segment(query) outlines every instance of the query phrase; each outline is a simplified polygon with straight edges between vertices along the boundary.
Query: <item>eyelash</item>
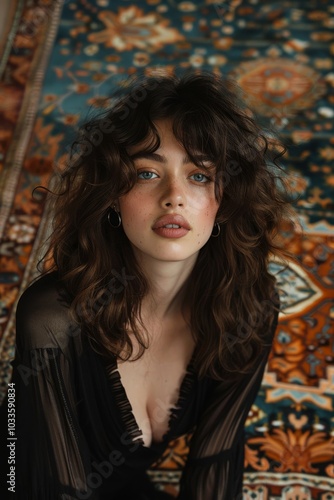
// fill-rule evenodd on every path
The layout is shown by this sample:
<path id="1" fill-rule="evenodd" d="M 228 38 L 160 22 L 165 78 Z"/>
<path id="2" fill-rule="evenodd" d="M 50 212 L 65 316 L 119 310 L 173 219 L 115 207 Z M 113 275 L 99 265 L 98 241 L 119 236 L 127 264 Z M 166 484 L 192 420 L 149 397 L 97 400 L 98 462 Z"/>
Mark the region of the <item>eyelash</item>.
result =
<path id="1" fill-rule="evenodd" d="M 201 184 L 204 184 L 212 181 L 212 178 L 207 175 L 202 173 L 203 172 L 198 172 L 196 173 L 191 175 L 190 177 L 192 177 L 196 175 L 200 175 L 204 177 L 206 180 L 205 182 L 197 181 L 195 181 Z M 143 174 L 151 174 L 158 175 L 153 172 L 147 171 L 140 171 L 142 172 L 138 172 L 138 178 L 140 178 L 139 176 Z M 148 179 L 142 178 L 140 179 L 144 180 L 151 180 L 152 178 L 152 177 Z"/>
<path id="2" fill-rule="evenodd" d="M 140 171 L 142 172 L 138 172 L 138 179 L 139 177 L 139 176 L 143 174 L 148 174 L 146 173 L 151 174 L 158 175 L 153 172 L 147 171 Z M 140 178 L 143 180 L 151 180 L 151 178 L 149 179 L 145 178 L 147 179 Z"/>
<path id="3" fill-rule="evenodd" d="M 204 183 L 211 182 L 212 180 L 212 178 L 207 175 L 204 174 L 200 172 L 194 174 L 193 173 L 191 177 L 192 177 L 196 175 L 200 175 L 204 177 L 205 179 L 206 177 L 206 182 L 198 182 L 200 183 Z"/>

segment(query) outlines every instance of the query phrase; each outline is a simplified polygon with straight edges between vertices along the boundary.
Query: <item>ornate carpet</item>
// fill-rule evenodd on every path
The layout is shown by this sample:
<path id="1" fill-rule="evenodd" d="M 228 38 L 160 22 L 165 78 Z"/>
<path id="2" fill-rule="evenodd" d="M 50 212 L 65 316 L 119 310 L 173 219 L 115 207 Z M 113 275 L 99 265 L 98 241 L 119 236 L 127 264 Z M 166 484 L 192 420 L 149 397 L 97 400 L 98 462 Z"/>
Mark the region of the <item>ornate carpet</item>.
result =
<path id="1" fill-rule="evenodd" d="M 8 362 L 14 355 L 14 312 L 18 296 L 36 274 L 36 265 L 49 229 L 48 207 L 42 194 L 31 195 L 33 188 L 40 184 L 47 185 L 51 174 L 67 151 L 79 121 L 105 104 L 105 99 L 132 74 L 172 73 L 189 68 L 203 68 L 233 76 L 244 90 L 246 97 L 265 127 L 274 126 L 289 147 L 284 163 L 287 170 L 294 174 L 295 207 L 300 221 L 300 231 L 288 229 L 281 234 L 286 246 L 298 258 L 286 268 L 279 261 L 271 262 L 271 268 L 286 293 L 282 296 L 283 308 L 273 349 L 260 392 L 247 420 L 244 489 L 244 499 L 334 500 L 334 432 L 333 428 L 334 364 L 333 322 L 334 318 L 334 173 L 333 169 L 334 149 L 333 119 L 334 115 L 334 7 L 331 1 L 287 1 L 233 0 L 222 3 L 207 1 L 143 0 L 137 2 L 100 0 L 12 0 L 0 42 L 1 65 L 0 102 L 0 235 L 0 320 L 1 400 L 11 375 Z M 181 469 L 186 460 L 189 435 L 172 443 L 162 459 L 151 469 L 150 476 L 157 486 L 176 496 Z"/>

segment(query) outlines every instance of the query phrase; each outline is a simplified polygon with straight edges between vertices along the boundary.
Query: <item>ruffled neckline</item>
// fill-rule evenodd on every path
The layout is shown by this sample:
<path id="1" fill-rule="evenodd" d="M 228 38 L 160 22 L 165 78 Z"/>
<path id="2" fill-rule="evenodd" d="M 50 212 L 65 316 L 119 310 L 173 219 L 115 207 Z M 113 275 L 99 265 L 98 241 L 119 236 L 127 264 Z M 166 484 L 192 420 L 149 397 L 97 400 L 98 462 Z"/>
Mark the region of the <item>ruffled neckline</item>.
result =
<path id="1" fill-rule="evenodd" d="M 187 406 L 186 404 L 193 387 L 196 376 L 194 367 L 195 349 L 188 364 L 180 386 L 178 398 L 175 406 L 171 407 L 167 430 L 159 442 L 152 441 L 149 447 L 145 446 L 143 439 L 143 433 L 137 422 L 131 405 L 121 379 L 121 375 L 118 369 L 117 358 L 113 356 L 112 361 L 108 364 L 107 369 L 108 375 L 116 405 L 119 410 L 122 423 L 125 431 L 135 444 L 139 444 L 141 448 L 153 449 L 165 446 L 170 440 L 174 438 L 174 430 Z"/>

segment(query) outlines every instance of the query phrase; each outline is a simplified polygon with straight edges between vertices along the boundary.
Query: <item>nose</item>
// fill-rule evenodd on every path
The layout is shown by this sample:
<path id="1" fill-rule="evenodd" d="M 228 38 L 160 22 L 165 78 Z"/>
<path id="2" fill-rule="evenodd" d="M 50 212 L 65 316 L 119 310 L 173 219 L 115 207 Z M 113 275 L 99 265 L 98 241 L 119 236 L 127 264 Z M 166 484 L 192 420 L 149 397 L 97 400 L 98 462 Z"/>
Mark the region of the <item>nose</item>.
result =
<path id="1" fill-rule="evenodd" d="M 169 207 L 184 206 L 185 202 L 185 194 L 183 189 L 181 185 L 180 179 L 172 178 L 167 178 L 164 183 L 161 198 L 161 205 L 164 207 Z"/>

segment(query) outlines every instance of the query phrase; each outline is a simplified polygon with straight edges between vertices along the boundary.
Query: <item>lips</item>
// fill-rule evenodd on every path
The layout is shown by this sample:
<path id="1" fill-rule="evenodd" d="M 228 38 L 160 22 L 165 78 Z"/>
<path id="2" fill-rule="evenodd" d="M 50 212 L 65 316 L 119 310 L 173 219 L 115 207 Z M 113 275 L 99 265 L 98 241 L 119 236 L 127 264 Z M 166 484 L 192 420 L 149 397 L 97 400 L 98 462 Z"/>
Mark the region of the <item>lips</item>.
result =
<path id="1" fill-rule="evenodd" d="M 169 227 L 178 226 L 185 229 L 190 230 L 190 226 L 186 219 L 180 215 L 167 215 L 160 217 L 154 224 L 152 228 L 153 229 L 157 229 L 162 228 L 167 226 Z"/>

